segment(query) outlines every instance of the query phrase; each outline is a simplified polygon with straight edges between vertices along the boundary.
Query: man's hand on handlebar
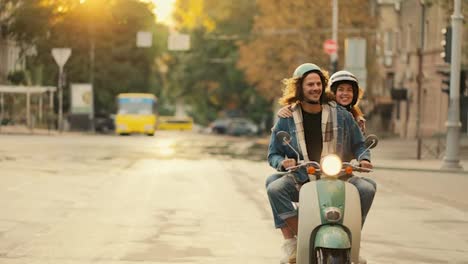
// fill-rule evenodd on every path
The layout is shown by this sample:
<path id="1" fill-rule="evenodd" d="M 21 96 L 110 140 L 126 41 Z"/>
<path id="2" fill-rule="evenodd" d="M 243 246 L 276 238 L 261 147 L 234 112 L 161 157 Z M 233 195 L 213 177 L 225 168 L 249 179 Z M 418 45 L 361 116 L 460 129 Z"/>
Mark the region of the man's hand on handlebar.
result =
<path id="1" fill-rule="evenodd" d="M 286 169 L 287 170 L 291 167 L 296 166 L 296 160 L 294 159 L 287 158 L 282 161 L 282 167 Z"/>
<path id="2" fill-rule="evenodd" d="M 368 169 L 373 169 L 373 166 L 370 161 L 365 160 L 361 160 L 360 163 L 360 167 Z"/>

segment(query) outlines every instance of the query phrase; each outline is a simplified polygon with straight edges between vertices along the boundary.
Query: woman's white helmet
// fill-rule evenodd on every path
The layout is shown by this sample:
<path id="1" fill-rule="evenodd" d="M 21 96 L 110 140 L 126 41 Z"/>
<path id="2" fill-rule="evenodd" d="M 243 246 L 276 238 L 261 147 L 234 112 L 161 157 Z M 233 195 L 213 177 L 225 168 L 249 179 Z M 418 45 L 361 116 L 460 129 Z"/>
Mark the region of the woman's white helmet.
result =
<path id="1" fill-rule="evenodd" d="M 332 92 L 336 95 L 336 91 L 339 84 L 344 83 L 348 83 L 352 85 L 353 89 L 353 99 L 350 105 L 350 107 L 354 106 L 356 103 L 358 99 L 359 95 L 359 86 L 358 81 L 355 75 L 348 71 L 343 70 L 341 71 L 336 72 L 330 76 L 330 88 Z"/>

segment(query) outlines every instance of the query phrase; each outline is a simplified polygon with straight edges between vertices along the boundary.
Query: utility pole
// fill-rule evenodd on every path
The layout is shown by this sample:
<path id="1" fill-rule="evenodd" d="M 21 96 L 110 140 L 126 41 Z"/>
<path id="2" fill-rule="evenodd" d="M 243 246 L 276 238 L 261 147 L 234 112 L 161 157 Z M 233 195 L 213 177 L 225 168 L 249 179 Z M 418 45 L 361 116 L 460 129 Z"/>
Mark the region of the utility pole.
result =
<path id="1" fill-rule="evenodd" d="M 423 51 L 425 43 L 425 5 L 424 0 L 420 0 L 420 4 L 422 9 L 420 25 L 420 42 L 417 53 L 418 53 L 418 66 L 417 89 L 417 115 L 416 119 L 417 153 L 417 159 L 420 160 L 421 158 L 422 143 L 421 128 L 421 122 L 422 94 L 423 72 Z"/>
<path id="2" fill-rule="evenodd" d="M 462 36 L 461 38 L 463 18 L 461 11 L 461 0 L 454 0 L 454 12 L 451 17 L 452 29 L 451 56 L 450 79 L 450 86 L 448 120 L 446 124 L 447 129 L 446 144 L 446 153 L 443 160 L 442 169 L 448 169 L 461 170 L 462 168 L 460 164 L 459 153 L 460 130 L 461 126 L 460 117 L 460 70 L 461 44 Z"/>
<path id="3" fill-rule="evenodd" d="M 337 46 L 338 44 L 338 0 L 333 0 L 332 15 L 332 38 L 335 42 Z M 330 55 L 330 59 L 332 72 L 333 73 L 337 71 L 338 63 L 338 50 Z"/>
<path id="4" fill-rule="evenodd" d="M 94 82 L 95 76 L 94 78 L 95 64 L 95 31 L 93 25 L 91 25 L 92 20 L 94 23 L 95 19 L 88 20 L 89 43 L 89 57 L 90 63 L 89 68 L 90 66 L 89 73 L 89 81 L 91 85 L 92 89 L 91 90 L 92 93 L 91 112 L 89 115 L 90 129 L 90 131 L 94 133 L 95 132 L 94 115 Z M 90 12 L 89 9 L 88 12 Z M 88 15 L 91 16 L 93 15 Z"/>

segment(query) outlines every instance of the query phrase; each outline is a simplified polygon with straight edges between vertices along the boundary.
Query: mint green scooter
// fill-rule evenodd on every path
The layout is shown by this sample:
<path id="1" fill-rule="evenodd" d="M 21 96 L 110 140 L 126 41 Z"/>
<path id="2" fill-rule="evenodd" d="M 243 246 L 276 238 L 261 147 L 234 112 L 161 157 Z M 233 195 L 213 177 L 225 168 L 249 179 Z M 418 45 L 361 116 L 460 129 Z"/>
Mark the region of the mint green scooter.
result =
<path id="1" fill-rule="evenodd" d="M 360 167 L 356 164 L 341 161 L 337 155 L 328 155 L 323 157 L 320 163 L 314 161 L 304 162 L 290 168 L 289 172 L 301 167 L 306 167 L 311 181 L 302 185 L 299 195 L 298 212 L 297 259 L 297 264 L 359 264 L 359 255 L 361 236 L 361 211 L 359 194 L 355 186 L 347 182 L 353 171 L 364 172 L 370 172 L 371 170 Z M 369 135 L 366 139 L 366 145 L 369 150 L 377 145 L 378 140 L 375 135 Z M 290 136 L 287 132 L 281 131 L 276 135 L 284 144 L 289 146 Z"/>

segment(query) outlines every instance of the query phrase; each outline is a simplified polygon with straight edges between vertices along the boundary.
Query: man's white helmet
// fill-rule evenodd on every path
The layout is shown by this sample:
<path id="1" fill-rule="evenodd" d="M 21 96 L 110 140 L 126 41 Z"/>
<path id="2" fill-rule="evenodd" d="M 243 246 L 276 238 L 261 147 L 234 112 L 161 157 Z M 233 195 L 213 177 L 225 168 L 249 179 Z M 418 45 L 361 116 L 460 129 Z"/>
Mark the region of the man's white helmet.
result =
<path id="1" fill-rule="evenodd" d="M 359 86 L 358 81 L 354 74 L 348 71 L 343 70 L 335 73 L 331 75 L 330 80 L 330 88 L 332 92 L 336 95 L 336 91 L 339 84 L 344 83 L 348 83 L 352 85 L 353 89 L 353 99 L 350 105 L 350 107 L 354 106 L 356 103 L 358 99 L 359 95 Z"/>

